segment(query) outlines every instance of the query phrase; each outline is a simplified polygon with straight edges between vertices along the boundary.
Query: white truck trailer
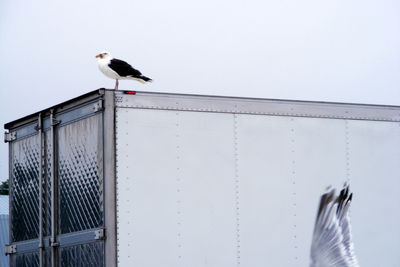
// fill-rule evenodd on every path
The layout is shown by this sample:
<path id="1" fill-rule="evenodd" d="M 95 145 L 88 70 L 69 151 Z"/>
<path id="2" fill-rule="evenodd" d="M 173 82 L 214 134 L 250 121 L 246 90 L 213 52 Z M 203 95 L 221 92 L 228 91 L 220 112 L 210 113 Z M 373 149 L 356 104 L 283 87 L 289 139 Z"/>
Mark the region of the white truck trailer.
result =
<path id="1" fill-rule="evenodd" d="M 342 187 L 344 182 L 350 183 L 354 195 L 351 210 L 352 229 L 355 252 L 362 267 L 400 267 L 400 107 L 388 106 L 207 96 L 109 90 L 100 89 L 63 103 L 6 124 L 5 141 L 9 143 L 10 188 L 10 245 L 6 246 L 11 266 L 45 266 L 192 267 L 201 266 L 224 267 L 240 266 L 251 267 L 266 266 L 279 267 L 308 266 L 312 234 L 319 198 L 327 186 Z"/>

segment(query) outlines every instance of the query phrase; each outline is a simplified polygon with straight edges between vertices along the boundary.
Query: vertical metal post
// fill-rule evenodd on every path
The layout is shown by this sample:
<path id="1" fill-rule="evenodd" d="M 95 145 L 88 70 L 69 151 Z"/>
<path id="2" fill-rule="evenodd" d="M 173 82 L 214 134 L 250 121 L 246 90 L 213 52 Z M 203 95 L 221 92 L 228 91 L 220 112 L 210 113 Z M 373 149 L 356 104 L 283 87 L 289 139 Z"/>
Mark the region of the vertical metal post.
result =
<path id="1" fill-rule="evenodd" d="M 105 250 L 105 267 L 112 267 L 117 266 L 117 252 L 116 225 L 117 221 L 116 214 L 116 198 L 115 163 L 115 95 L 115 91 L 105 91 L 104 99 L 105 107 L 103 114 L 103 125 L 101 130 L 103 131 L 104 161 L 104 220 L 105 218 L 104 224 L 106 229 Z"/>
<path id="2" fill-rule="evenodd" d="M 43 241 L 43 173 L 43 169 L 44 163 L 43 165 L 44 157 L 44 141 L 43 134 L 42 119 L 42 115 L 43 114 L 39 113 L 38 118 L 38 124 L 37 128 L 40 140 L 40 145 L 39 166 L 39 267 L 43 267 L 44 246 Z"/>
<path id="3" fill-rule="evenodd" d="M 8 169 L 9 177 L 9 229 L 9 244 L 13 244 L 13 229 L 12 225 L 13 215 L 13 208 L 12 204 L 13 200 L 13 161 L 13 142 L 9 142 L 8 146 L 9 152 L 8 150 L 9 162 L 9 171 Z M 14 267 L 13 262 L 13 255 L 9 255 L 9 266 L 10 266 Z"/>
<path id="4" fill-rule="evenodd" d="M 51 157 L 52 161 L 51 180 L 51 236 L 50 240 L 51 250 L 51 267 L 58 267 L 57 256 L 57 249 L 58 245 L 57 238 L 57 217 L 58 211 L 57 213 L 58 208 L 57 197 L 57 176 L 56 147 L 56 132 L 55 130 L 56 126 L 59 122 L 54 117 L 54 109 L 51 109 L 50 112 L 51 134 L 51 145 L 52 149 L 51 153 L 52 153 Z"/>

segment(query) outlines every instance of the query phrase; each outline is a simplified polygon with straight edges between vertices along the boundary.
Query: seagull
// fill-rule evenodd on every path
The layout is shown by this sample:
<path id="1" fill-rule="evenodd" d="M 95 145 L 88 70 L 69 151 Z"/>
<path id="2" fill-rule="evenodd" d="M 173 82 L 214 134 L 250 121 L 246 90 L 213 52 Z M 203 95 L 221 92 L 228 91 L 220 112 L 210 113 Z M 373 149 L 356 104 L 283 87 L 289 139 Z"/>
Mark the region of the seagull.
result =
<path id="1" fill-rule="evenodd" d="M 354 252 L 354 246 L 352 241 L 350 221 L 348 213 L 353 194 L 349 192 L 349 186 L 345 184 L 344 188 L 340 191 L 340 195 L 336 196 L 335 189 L 332 189 L 321 196 L 319 207 L 314 228 L 311 249 L 311 262 L 310 267 L 325 267 L 329 266 L 336 267 L 360 267 Z"/>
<path id="2" fill-rule="evenodd" d="M 114 89 L 118 90 L 118 84 L 119 84 L 118 80 L 128 79 L 130 80 L 134 80 L 138 81 L 142 83 L 151 82 L 151 79 L 141 74 L 139 70 L 134 69 L 131 65 L 126 62 L 112 57 L 111 54 L 106 51 L 104 51 L 97 55 L 96 55 L 98 66 L 101 72 L 106 76 L 112 79 L 116 80 L 115 88 Z"/>

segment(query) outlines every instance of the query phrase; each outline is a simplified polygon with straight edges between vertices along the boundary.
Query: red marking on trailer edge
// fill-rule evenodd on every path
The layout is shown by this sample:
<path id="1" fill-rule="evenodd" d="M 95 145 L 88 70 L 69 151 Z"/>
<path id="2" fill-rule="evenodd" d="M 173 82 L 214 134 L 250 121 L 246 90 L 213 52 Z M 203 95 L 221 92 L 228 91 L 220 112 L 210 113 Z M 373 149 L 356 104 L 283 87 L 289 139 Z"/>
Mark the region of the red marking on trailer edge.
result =
<path id="1" fill-rule="evenodd" d="M 136 93 L 136 91 L 124 91 L 124 94 L 135 95 Z"/>

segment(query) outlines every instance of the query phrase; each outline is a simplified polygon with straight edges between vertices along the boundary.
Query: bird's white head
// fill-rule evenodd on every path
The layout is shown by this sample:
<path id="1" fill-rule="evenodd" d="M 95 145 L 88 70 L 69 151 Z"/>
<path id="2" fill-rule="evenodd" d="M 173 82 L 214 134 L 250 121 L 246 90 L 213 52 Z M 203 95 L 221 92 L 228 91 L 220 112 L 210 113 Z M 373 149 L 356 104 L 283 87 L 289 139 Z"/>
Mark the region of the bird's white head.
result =
<path id="1" fill-rule="evenodd" d="M 100 54 L 96 55 L 96 58 L 99 58 L 99 60 L 104 59 L 111 58 L 111 54 L 110 53 L 106 51 L 102 51 Z"/>

